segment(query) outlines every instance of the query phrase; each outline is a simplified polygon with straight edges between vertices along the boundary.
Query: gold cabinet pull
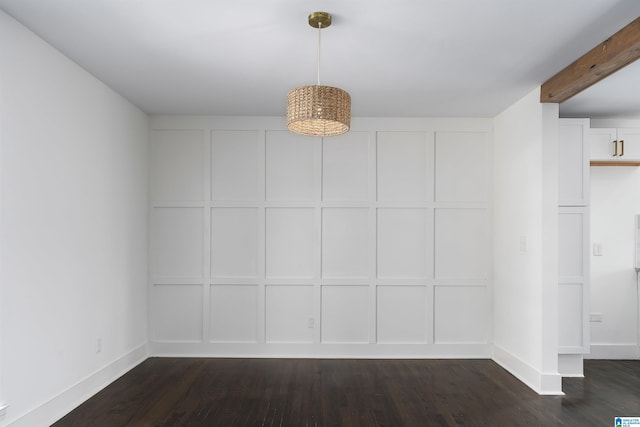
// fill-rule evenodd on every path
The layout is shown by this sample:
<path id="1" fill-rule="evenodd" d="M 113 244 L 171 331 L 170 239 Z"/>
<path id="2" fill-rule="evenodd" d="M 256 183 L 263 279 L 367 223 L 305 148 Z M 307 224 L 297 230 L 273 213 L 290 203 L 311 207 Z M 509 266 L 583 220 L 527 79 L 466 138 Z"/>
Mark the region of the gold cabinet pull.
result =
<path id="1" fill-rule="evenodd" d="M 624 140 L 621 140 L 619 141 L 621 145 L 621 152 L 619 156 L 621 157 L 624 156 Z"/>
<path id="2" fill-rule="evenodd" d="M 614 148 L 614 152 L 613 156 L 616 157 L 618 156 L 618 144 L 617 146 L 618 141 L 616 140 L 613 141 Z"/>

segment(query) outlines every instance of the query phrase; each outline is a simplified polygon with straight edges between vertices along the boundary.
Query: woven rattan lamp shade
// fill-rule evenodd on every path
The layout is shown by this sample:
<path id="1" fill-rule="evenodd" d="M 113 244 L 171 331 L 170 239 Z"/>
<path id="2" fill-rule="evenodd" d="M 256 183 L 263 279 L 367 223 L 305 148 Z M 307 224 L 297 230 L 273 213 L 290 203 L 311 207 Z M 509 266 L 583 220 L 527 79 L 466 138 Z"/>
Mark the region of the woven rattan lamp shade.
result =
<path id="1" fill-rule="evenodd" d="M 333 136 L 342 134 L 350 130 L 351 108 L 351 97 L 345 90 L 329 86 L 313 85 L 295 88 L 288 93 L 287 100 L 287 126 L 290 131 L 308 136 Z"/>

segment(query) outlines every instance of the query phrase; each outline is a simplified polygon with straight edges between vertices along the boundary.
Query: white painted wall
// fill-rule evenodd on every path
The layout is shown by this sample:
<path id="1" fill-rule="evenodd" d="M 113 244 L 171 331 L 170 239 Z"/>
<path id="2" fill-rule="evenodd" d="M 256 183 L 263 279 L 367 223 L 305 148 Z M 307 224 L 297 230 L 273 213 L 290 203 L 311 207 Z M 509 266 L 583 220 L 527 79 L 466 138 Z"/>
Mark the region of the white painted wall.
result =
<path id="1" fill-rule="evenodd" d="M 640 212 L 640 200 L 638 196 L 640 189 L 640 167 L 591 167 L 591 243 L 603 243 L 603 256 L 594 256 L 591 250 L 591 313 L 602 317 L 602 322 L 591 322 L 591 351 L 590 358 L 627 359 L 640 357 L 637 314 L 640 302 L 638 298 L 637 277 L 633 268 L 633 258 L 635 250 L 633 244 L 633 217 Z M 591 128 L 640 128 L 640 120 L 610 118 L 612 119 L 591 119 Z"/>
<path id="2" fill-rule="evenodd" d="M 539 87 L 496 117 L 494 121 L 494 291 L 493 295 L 494 359 L 535 390 L 544 394 L 555 394 L 561 392 L 561 382 L 557 370 L 558 337 L 557 292 L 557 217 L 558 213 L 557 154 L 558 105 L 539 104 Z"/>
<path id="3" fill-rule="evenodd" d="M 541 212 L 542 243 L 541 247 L 542 253 L 542 308 L 541 312 L 542 320 L 541 370 L 542 374 L 540 388 L 542 394 L 562 394 L 562 382 L 558 367 L 559 339 L 559 302 L 558 288 L 559 266 L 559 150 L 559 104 L 541 104 L 542 166 L 541 170 L 542 180 L 541 185 L 542 189 Z M 539 99 L 539 91 L 535 90 L 535 97 Z"/>
<path id="4" fill-rule="evenodd" d="M 491 284 L 490 181 L 491 119 L 355 119 L 350 133 L 326 139 L 304 137 L 285 131 L 282 118 L 153 117 L 151 141 L 151 218 L 150 337 L 152 354 L 231 356 L 386 357 L 489 357 Z"/>
<path id="5" fill-rule="evenodd" d="M 0 240 L 2 244 L 1 297 L 2 352 L 1 356 L 2 398 L 10 405 L 0 425 L 48 425 L 146 356 L 147 324 L 146 320 L 147 172 L 147 118 L 143 113 L 4 13 L 0 12 L 0 124 L 1 162 L 0 166 L 1 206 Z"/>
<path id="6" fill-rule="evenodd" d="M 638 298 L 637 277 L 634 269 L 635 251 L 635 215 L 640 214 L 640 167 L 591 167 L 591 243 L 602 245 L 602 256 L 594 256 L 591 251 L 591 312 L 601 317 L 601 321 L 591 323 L 591 358 L 638 358 Z"/>

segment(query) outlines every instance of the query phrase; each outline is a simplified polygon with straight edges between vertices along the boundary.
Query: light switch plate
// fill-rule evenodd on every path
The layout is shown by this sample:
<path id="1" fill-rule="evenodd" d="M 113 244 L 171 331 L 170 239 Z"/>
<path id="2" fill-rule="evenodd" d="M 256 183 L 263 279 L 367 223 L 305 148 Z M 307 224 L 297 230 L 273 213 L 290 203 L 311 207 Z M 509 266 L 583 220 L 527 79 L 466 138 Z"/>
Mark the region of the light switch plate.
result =
<path id="1" fill-rule="evenodd" d="M 520 251 L 523 252 L 527 252 L 528 250 L 528 246 L 527 237 L 525 236 L 520 236 Z"/>
<path id="2" fill-rule="evenodd" d="M 593 243 L 593 255 L 596 256 L 603 256 L 603 248 L 602 243 L 596 242 L 598 243 Z"/>

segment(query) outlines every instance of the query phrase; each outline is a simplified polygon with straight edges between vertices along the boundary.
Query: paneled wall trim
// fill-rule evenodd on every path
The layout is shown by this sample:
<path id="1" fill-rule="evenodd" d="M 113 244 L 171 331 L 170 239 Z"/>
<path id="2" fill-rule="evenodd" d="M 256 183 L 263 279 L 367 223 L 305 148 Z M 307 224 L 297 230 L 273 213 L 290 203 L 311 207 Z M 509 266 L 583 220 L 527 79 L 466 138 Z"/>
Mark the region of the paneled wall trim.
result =
<path id="1" fill-rule="evenodd" d="M 325 139 L 300 136 L 286 131 L 282 118 L 224 117 L 153 117 L 150 138 L 150 347 L 152 354 L 263 357 L 490 357 L 491 328 L 491 119 L 354 119 L 351 133 Z"/>
<path id="2" fill-rule="evenodd" d="M 560 355 L 565 356 L 565 362 L 571 359 L 566 355 L 580 355 L 574 375 L 582 375 L 582 355 L 590 352 L 589 298 L 590 294 L 589 273 L 589 229 L 590 195 L 589 142 L 588 137 L 589 119 L 560 119 L 558 162 L 559 169 L 558 232 L 558 342 Z"/>

